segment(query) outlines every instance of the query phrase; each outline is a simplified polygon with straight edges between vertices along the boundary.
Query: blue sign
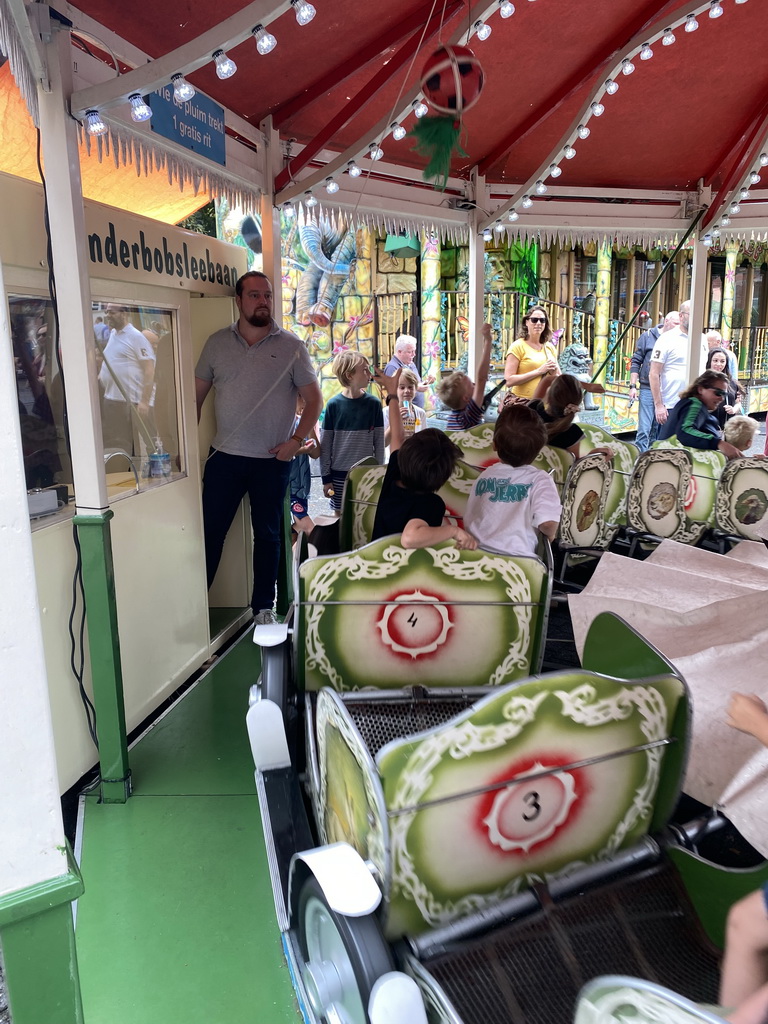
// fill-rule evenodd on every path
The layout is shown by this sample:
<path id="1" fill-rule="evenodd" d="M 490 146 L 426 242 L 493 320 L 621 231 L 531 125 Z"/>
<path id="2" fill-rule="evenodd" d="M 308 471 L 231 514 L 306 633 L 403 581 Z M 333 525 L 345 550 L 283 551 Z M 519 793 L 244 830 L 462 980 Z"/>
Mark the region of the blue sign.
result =
<path id="1" fill-rule="evenodd" d="M 152 109 L 151 127 L 154 132 L 221 165 L 226 165 L 225 149 L 224 109 L 208 98 L 196 93 L 191 100 L 183 101 L 175 100 L 172 86 L 166 86 L 151 94 L 146 100 Z"/>

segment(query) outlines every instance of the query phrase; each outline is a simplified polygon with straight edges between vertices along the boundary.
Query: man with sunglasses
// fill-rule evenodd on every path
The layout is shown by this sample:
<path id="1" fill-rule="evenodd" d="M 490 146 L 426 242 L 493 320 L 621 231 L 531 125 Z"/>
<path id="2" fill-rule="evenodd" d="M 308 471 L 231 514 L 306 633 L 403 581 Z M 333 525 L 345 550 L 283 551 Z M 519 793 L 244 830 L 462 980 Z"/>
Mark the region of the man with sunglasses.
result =
<path id="1" fill-rule="evenodd" d="M 743 453 L 733 445 L 722 439 L 719 424 L 713 413 L 728 394 L 728 379 L 725 374 L 707 369 L 684 391 L 659 431 L 659 441 L 675 437 L 684 446 L 697 449 L 719 450 L 729 459 L 741 457 Z"/>

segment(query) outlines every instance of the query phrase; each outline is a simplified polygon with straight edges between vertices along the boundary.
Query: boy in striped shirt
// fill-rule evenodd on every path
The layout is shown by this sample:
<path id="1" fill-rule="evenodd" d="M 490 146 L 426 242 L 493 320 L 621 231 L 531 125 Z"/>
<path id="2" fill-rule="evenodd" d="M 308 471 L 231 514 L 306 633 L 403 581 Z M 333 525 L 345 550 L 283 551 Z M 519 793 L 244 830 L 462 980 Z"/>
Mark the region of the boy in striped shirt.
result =
<path id="1" fill-rule="evenodd" d="M 380 464 L 384 464 L 384 428 L 382 407 L 379 399 L 367 394 L 371 376 L 367 360 L 361 353 L 347 350 L 337 355 L 333 363 L 333 371 L 342 386 L 342 392 L 327 403 L 324 417 L 321 450 L 321 469 L 324 495 L 330 498 L 332 510 L 336 515 L 340 512 L 343 487 L 349 469 L 366 457 L 372 457 Z"/>
<path id="2" fill-rule="evenodd" d="M 467 429 L 481 422 L 483 418 L 482 405 L 490 367 L 491 353 L 491 325 L 487 323 L 482 327 L 483 347 L 477 371 L 477 380 L 474 384 L 469 376 L 461 371 L 454 371 L 443 378 L 437 388 L 437 396 L 451 411 L 445 427 L 447 431 Z"/>

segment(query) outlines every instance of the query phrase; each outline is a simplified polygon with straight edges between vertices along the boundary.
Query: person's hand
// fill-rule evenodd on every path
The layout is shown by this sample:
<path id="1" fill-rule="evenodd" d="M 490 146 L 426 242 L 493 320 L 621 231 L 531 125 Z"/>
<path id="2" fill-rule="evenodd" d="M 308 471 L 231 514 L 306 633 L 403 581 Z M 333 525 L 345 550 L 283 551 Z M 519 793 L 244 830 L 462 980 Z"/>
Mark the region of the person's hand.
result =
<path id="1" fill-rule="evenodd" d="M 730 405 L 726 405 L 723 407 L 725 412 L 730 415 L 734 415 L 734 407 Z"/>
<path id="2" fill-rule="evenodd" d="M 484 342 L 490 342 L 492 339 L 492 326 L 488 323 L 483 323 L 481 330 L 481 335 Z"/>
<path id="3" fill-rule="evenodd" d="M 374 370 L 373 378 L 375 382 L 382 390 L 387 395 L 396 396 L 402 368 L 398 368 L 397 372 L 393 376 L 386 375 L 378 366 Z"/>
<path id="4" fill-rule="evenodd" d="M 478 545 L 477 540 L 464 530 L 457 526 L 456 526 L 454 539 L 457 548 L 461 550 L 475 550 Z"/>
<path id="5" fill-rule="evenodd" d="M 606 461 L 612 461 L 614 457 L 614 451 L 610 447 L 604 446 L 593 448 L 589 453 L 590 455 L 597 454 L 601 454 L 605 457 Z"/>
<path id="6" fill-rule="evenodd" d="M 762 720 L 768 719 L 768 709 L 762 699 L 754 694 L 732 693 L 727 710 L 727 724 L 740 731 L 754 736 L 756 725 Z"/>
<path id="7" fill-rule="evenodd" d="M 149 412 L 149 403 L 146 401 L 139 401 L 137 404 L 137 411 L 140 416 L 147 416 Z"/>
<path id="8" fill-rule="evenodd" d="M 323 493 L 325 497 L 332 497 L 335 493 L 334 487 L 332 483 L 328 483 L 323 485 Z"/>
<path id="9" fill-rule="evenodd" d="M 301 445 L 296 438 L 292 437 L 271 449 L 269 453 L 275 455 L 277 461 L 281 461 L 290 462 L 300 449 Z"/>
<path id="10" fill-rule="evenodd" d="M 667 422 L 668 417 L 668 413 L 667 409 L 662 405 L 658 405 L 660 406 L 655 406 L 654 411 L 656 422 L 661 425 Z"/>
<path id="11" fill-rule="evenodd" d="M 721 440 L 718 445 L 718 449 L 729 459 L 739 458 L 743 457 L 743 452 L 725 440 Z"/>
<path id="12" fill-rule="evenodd" d="M 430 374 L 422 380 L 422 385 L 428 386 L 436 382 L 436 377 L 432 374 Z"/>
<path id="13" fill-rule="evenodd" d="M 541 371 L 542 375 L 556 372 L 558 368 L 558 364 L 557 360 L 553 358 L 549 358 L 543 365 Z"/>

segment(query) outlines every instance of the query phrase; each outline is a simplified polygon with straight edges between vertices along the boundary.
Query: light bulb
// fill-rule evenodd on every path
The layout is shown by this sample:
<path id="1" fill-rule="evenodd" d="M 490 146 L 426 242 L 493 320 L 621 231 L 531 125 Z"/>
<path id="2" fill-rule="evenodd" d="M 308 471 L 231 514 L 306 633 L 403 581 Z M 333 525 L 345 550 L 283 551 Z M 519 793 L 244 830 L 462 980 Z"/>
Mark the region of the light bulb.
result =
<path id="1" fill-rule="evenodd" d="M 216 73 L 219 79 L 225 80 L 233 76 L 237 70 L 237 66 L 233 60 L 227 56 L 225 52 L 221 49 L 216 51 L 213 55 Z"/>
<path id="2" fill-rule="evenodd" d="M 354 160 L 348 162 L 347 168 L 347 172 L 350 177 L 359 177 L 362 173 L 362 169 L 356 164 Z"/>
<path id="3" fill-rule="evenodd" d="M 282 212 L 286 218 L 293 218 L 296 212 L 294 206 L 292 202 L 289 201 L 282 205 Z"/>
<path id="4" fill-rule="evenodd" d="M 719 225 L 715 225 L 711 230 L 711 235 L 714 239 L 715 238 L 720 236 L 720 229 Z"/>
<path id="5" fill-rule="evenodd" d="M 277 41 L 275 37 L 265 29 L 263 25 L 259 24 L 251 31 L 256 41 L 257 50 L 261 55 L 265 55 L 272 51 L 277 46 Z"/>
<path id="6" fill-rule="evenodd" d="M 649 43 L 644 43 L 642 47 L 639 55 L 641 60 L 645 61 L 650 60 L 653 56 L 653 51 Z"/>
<path id="7" fill-rule="evenodd" d="M 730 225 L 731 221 L 730 222 L 730 217 L 724 214 L 721 218 L 721 222 L 720 222 L 722 227 L 726 227 Z"/>
<path id="8" fill-rule="evenodd" d="M 558 164 L 554 163 L 550 164 L 549 173 L 551 177 L 556 178 L 562 174 L 562 170 Z"/>
<path id="9" fill-rule="evenodd" d="M 182 74 L 178 73 L 171 76 L 171 81 L 173 85 L 174 95 L 174 99 L 180 102 L 190 101 L 195 96 L 195 90 L 186 80 Z"/>
<path id="10" fill-rule="evenodd" d="M 664 32 L 662 39 L 662 45 L 667 46 L 674 44 L 676 40 L 676 38 L 672 29 L 673 28 L 667 28 Z"/>
<path id="11" fill-rule="evenodd" d="M 588 138 L 590 134 L 590 130 L 586 124 L 580 124 L 577 129 L 577 134 L 580 139 L 584 139 Z"/>
<path id="12" fill-rule="evenodd" d="M 741 209 L 740 205 L 736 202 L 731 204 L 729 211 L 731 215 L 735 215 L 739 213 Z"/>
<path id="13" fill-rule="evenodd" d="M 508 220 L 511 222 L 517 221 L 519 218 L 519 214 L 515 209 L 511 209 L 508 214 Z"/>
<path id="14" fill-rule="evenodd" d="M 428 112 L 428 107 L 424 100 L 414 100 L 412 104 L 414 115 L 418 118 L 424 117 Z"/>
<path id="15" fill-rule="evenodd" d="M 333 194 L 339 192 L 339 184 L 335 181 L 333 177 L 327 177 L 325 181 L 325 188 L 328 194 Z"/>
<path id="16" fill-rule="evenodd" d="M 747 0 L 735 0 L 735 3 L 738 4 L 742 4 L 747 2 Z"/>
<path id="17" fill-rule="evenodd" d="M 492 232 L 490 228 L 486 228 L 483 232 L 482 236 L 485 242 L 491 241 L 493 236 L 492 237 Z"/>
<path id="18" fill-rule="evenodd" d="M 741 188 L 739 195 L 740 201 L 744 201 L 750 198 L 750 191 L 746 188 Z"/>
<path id="19" fill-rule="evenodd" d="M 573 159 L 576 155 L 576 149 L 570 145 L 565 148 L 564 153 L 564 157 L 569 160 Z"/>
<path id="20" fill-rule="evenodd" d="M 314 6 L 306 0 L 291 0 L 291 5 L 294 9 L 297 23 L 301 26 L 308 24 L 316 15 L 316 10 Z"/>
<path id="21" fill-rule="evenodd" d="M 712 0 L 709 11 L 709 18 L 714 19 L 721 17 L 724 12 L 721 4 L 716 0 Z"/>
<path id="22" fill-rule="evenodd" d="M 545 194 L 548 190 L 547 186 L 543 180 L 537 180 L 535 184 L 535 190 L 537 194 L 541 195 Z"/>
<path id="23" fill-rule="evenodd" d="M 482 21 L 477 21 L 474 26 L 477 38 L 483 41 L 488 39 L 492 32 L 491 26 Z"/>
<path id="24" fill-rule="evenodd" d="M 619 83 L 614 80 L 614 79 L 610 78 L 605 81 L 604 86 L 606 93 L 610 95 L 614 95 L 619 89 Z"/>
<path id="25" fill-rule="evenodd" d="M 601 116 L 604 112 L 604 105 L 598 101 L 594 101 L 591 105 L 590 109 L 592 114 L 597 117 Z"/>
<path id="26" fill-rule="evenodd" d="M 624 58 L 621 63 L 621 70 L 623 75 L 628 76 L 632 74 L 635 70 L 635 66 L 629 58 Z"/>
<path id="27" fill-rule="evenodd" d="M 318 201 L 311 191 L 305 191 L 304 203 L 307 208 L 312 208 L 318 205 Z"/>
<path id="28" fill-rule="evenodd" d="M 533 201 L 529 195 L 525 195 L 522 197 L 521 204 L 522 206 L 527 209 L 533 206 Z"/>
<path id="29" fill-rule="evenodd" d="M 89 135 L 98 136 L 107 133 L 108 129 L 107 125 L 103 122 L 97 110 L 91 109 L 86 112 L 86 129 Z"/>
<path id="30" fill-rule="evenodd" d="M 750 183 L 754 185 L 759 183 L 761 180 L 761 175 L 754 170 L 750 175 Z"/>
<path id="31" fill-rule="evenodd" d="M 702 236 L 701 241 L 703 245 L 707 246 L 711 246 L 713 239 L 712 234 L 708 233 Z"/>
<path id="32" fill-rule="evenodd" d="M 759 162 L 761 166 L 768 166 L 768 152 L 762 152 L 759 158 Z"/>
<path id="33" fill-rule="evenodd" d="M 395 141 L 400 141 L 406 136 L 407 132 L 406 128 L 402 125 L 395 121 L 391 126 L 392 136 Z"/>
<path id="34" fill-rule="evenodd" d="M 384 152 L 378 144 L 374 142 L 369 145 L 369 150 L 368 154 L 370 159 L 374 161 L 377 161 L 382 159 L 384 155 Z"/>
<path id="35" fill-rule="evenodd" d="M 698 22 L 694 14 L 690 14 L 687 18 L 685 23 L 684 30 L 689 33 L 696 31 L 699 27 Z"/>
<path id="36" fill-rule="evenodd" d="M 494 226 L 494 231 L 499 234 L 500 234 L 504 231 L 505 227 L 501 220 L 498 220 Z"/>
<path id="37" fill-rule="evenodd" d="M 139 93 L 134 93 L 129 98 L 131 106 L 131 118 L 136 122 L 142 122 L 150 119 L 152 115 L 151 108 L 145 102 Z"/>
<path id="38" fill-rule="evenodd" d="M 511 17 L 515 12 L 515 5 L 509 1 L 511 0 L 499 0 L 499 13 L 501 17 L 505 19 Z"/>

